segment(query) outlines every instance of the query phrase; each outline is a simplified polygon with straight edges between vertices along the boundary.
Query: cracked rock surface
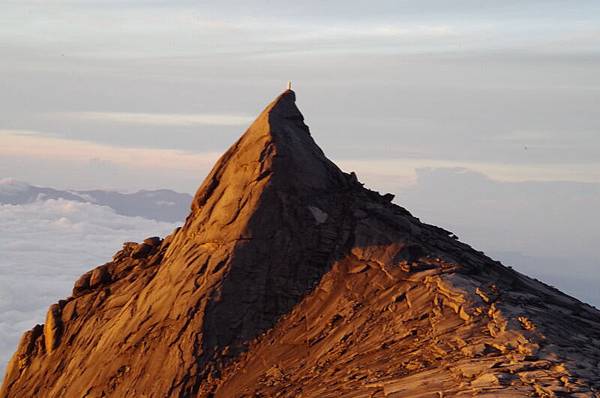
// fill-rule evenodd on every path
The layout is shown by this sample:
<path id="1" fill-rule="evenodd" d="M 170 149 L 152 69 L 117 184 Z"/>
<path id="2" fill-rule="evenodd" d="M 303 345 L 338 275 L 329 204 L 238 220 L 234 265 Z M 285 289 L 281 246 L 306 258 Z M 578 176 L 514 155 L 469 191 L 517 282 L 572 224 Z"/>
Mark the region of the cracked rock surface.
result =
<path id="1" fill-rule="evenodd" d="M 511 270 L 458 240 L 451 232 L 425 224 L 391 201 L 394 197 L 365 189 L 353 173 L 347 175 L 327 159 L 313 140 L 295 103 L 295 94 L 289 89 L 272 102 L 233 146 L 222 156 L 197 192 L 185 224 L 163 239 L 151 237 L 141 243 L 127 242 L 111 261 L 86 273 L 75 282 L 72 296 L 50 306 L 45 324 L 25 333 L 6 371 L 0 397 L 443 397 L 466 396 L 509 397 L 600 397 L 600 311 L 541 283 Z"/>

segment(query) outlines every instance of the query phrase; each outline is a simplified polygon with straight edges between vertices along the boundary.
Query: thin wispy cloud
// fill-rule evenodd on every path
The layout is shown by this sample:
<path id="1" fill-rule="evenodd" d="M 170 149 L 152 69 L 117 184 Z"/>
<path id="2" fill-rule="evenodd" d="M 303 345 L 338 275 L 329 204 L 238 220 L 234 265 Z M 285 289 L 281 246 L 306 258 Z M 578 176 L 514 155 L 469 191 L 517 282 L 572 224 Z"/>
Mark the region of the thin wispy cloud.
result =
<path id="1" fill-rule="evenodd" d="M 242 126 L 247 125 L 252 122 L 253 117 L 244 115 L 212 114 L 177 114 L 155 113 L 108 112 L 63 112 L 51 114 L 50 116 L 81 120 L 110 123 L 139 125 L 162 126 Z"/>
<path id="2" fill-rule="evenodd" d="M 596 21 L 591 17 L 593 12 L 578 11 L 580 15 L 560 15 L 569 21 L 557 23 L 555 18 L 522 15 L 528 10 L 519 5 L 500 6 L 492 13 L 469 11 L 468 17 L 457 14 L 466 9 L 457 4 L 450 8 L 443 2 L 428 6 L 436 12 L 419 12 L 419 7 L 402 4 L 411 2 L 382 2 L 349 18 L 343 16 L 353 8 L 341 2 L 333 1 L 327 5 L 315 4 L 303 7 L 296 7 L 286 4 L 253 5 L 254 15 L 248 15 L 247 5 L 217 7 L 188 3 L 167 7 L 157 4 L 125 4 L 102 6 L 99 2 L 61 4 L 54 2 L 51 10 L 44 10 L 46 3 L 40 2 L 29 7 L 46 11 L 35 14 L 19 3 L 8 3 L 0 15 L 0 39 L 23 46 L 44 46 L 60 49 L 84 57 L 124 58 L 178 56 L 200 56 L 208 54 L 244 54 L 250 51 L 274 54 L 291 51 L 320 53 L 324 44 L 329 51 L 336 46 L 340 52 L 376 52 L 419 53 L 423 51 L 445 52 L 449 50 L 462 51 L 516 48 L 522 49 L 565 52 L 598 50 Z M 542 15 L 560 12 L 560 7 L 536 10 Z M 297 15 L 293 18 L 284 18 L 294 8 Z M 435 13 L 447 14 L 444 19 Z M 313 13 L 307 13 L 306 9 L 314 9 Z"/>
<path id="3" fill-rule="evenodd" d="M 163 171 L 174 170 L 197 174 L 199 170 L 207 171 L 220 156 L 220 152 L 195 152 L 172 149 L 116 146 L 63 138 L 33 131 L 0 129 L 0 139 L 3 143 L 0 147 L 0 157 L 11 158 L 46 160 L 60 160 L 83 164 L 95 163 L 103 168 L 109 168 L 115 165 L 132 169 L 152 171 Z M 495 179 L 502 181 L 561 181 L 600 182 L 600 163 L 569 163 L 552 164 L 522 163 L 514 164 L 499 162 L 433 158 L 417 153 L 409 157 L 347 158 L 334 159 L 345 171 L 356 171 L 359 175 L 367 175 L 373 178 L 392 178 L 409 184 L 415 181 L 415 170 L 421 168 L 465 168 L 479 171 Z M 533 151 L 537 148 L 533 147 L 527 150 Z"/>
<path id="4" fill-rule="evenodd" d="M 107 145 L 91 142 L 60 138 L 30 131 L 12 130 L 0 130 L 0 139 L 3 143 L 0 147 L 0 157 L 30 158 L 45 159 L 60 159 L 75 162 L 106 162 L 137 169 L 172 169 L 193 171 L 207 169 L 221 154 L 216 152 L 188 152 L 179 150 L 136 147 L 122 147 Z"/>

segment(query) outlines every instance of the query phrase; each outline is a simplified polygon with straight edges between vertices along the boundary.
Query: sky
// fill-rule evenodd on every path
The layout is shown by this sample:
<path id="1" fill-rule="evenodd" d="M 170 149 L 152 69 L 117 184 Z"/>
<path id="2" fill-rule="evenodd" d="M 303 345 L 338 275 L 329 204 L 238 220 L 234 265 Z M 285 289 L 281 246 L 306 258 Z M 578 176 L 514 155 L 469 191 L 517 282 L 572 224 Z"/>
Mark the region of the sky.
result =
<path id="1" fill-rule="evenodd" d="M 61 188 L 108 188 L 126 190 L 156 187 L 194 192 L 214 160 L 240 135 L 256 114 L 292 80 L 301 107 L 317 141 L 331 158 L 359 171 L 390 173 L 414 182 L 416 167 L 466 167 L 504 181 L 545 180 L 600 182 L 600 118 L 596 117 L 600 101 L 600 5 L 597 1 L 366 1 L 230 1 L 216 2 L 52 1 L 3 1 L 0 5 L 0 175 Z"/>
<path id="2" fill-rule="evenodd" d="M 546 281 L 599 307 L 600 259 L 596 247 L 600 237 L 600 1 L 557 1 L 553 0 L 289 1 L 4 1 L 0 3 L 0 177 L 61 189 L 111 189 L 129 192 L 141 189 L 168 188 L 193 194 L 221 153 L 238 138 L 257 114 L 292 80 L 298 103 L 315 139 L 328 156 L 346 171 L 354 171 L 370 188 L 396 194 L 395 201 L 423 220 L 450 229 L 467 242 L 522 271 Z M 96 258 L 68 257 L 77 269 L 61 276 L 65 281 L 115 251 L 105 248 L 95 253 Z M 5 228 L 9 214 L 35 214 L 31 208 L 3 207 Z M 35 261 L 34 257 L 17 264 L 0 263 L 0 270 Z M 57 221 L 63 217 L 60 206 L 49 208 Z M 150 232 L 158 226 L 145 224 L 137 233 Z M 72 239 L 71 233 L 47 235 Z M 21 241 L 15 233 L 11 244 Z"/>

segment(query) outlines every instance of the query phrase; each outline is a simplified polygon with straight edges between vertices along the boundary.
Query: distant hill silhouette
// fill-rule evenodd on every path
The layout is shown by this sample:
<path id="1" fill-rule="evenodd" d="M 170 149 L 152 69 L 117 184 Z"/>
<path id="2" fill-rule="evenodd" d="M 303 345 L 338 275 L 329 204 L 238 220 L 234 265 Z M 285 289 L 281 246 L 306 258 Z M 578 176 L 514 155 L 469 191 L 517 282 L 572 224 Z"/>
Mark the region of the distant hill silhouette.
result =
<path id="1" fill-rule="evenodd" d="M 87 202 L 109 207 L 119 214 L 129 216 L 138 216 L 159 221 L 172 222 L 183 221 L 189 212 L 192 195 L 165 189 L 155 190 L 143 190 L 133 193 L 124 193 L 102 190 L 73 191 L 59 190 L 51 188 L 34 186 L 27 183 L 4 178 L 0 182 L 0 204 L 7 204 L 18 205 L 30 203 L 39 200 L 62 199 L 80 202 Z"/>

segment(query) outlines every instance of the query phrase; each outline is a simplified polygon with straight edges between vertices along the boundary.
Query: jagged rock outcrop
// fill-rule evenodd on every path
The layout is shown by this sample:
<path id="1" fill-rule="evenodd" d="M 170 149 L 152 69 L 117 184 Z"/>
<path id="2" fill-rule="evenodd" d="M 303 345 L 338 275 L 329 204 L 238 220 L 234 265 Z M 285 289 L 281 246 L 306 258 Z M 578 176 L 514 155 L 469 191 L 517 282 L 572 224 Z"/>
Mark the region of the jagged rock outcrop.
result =
<path id="1" fill-rule="evenodd" d="M 519 397 L 593 397 L 600 386 L 600 311 L 501 265 L 461 242 L 450 232 L 421 222 L 404 209 L 392 203 L 393 195 L 380 195 L 363 187 L 354 175 L 341 172 L 316 146 L 295 103 L 295 94 L 288 90 L 269 105 L 240 139 L 220 159 L 197 192 L 185 224 L 163 240 L 150 237 L 140 244 L 129 242 L 109 262 L 83 275 L 75 284 L 72 297 L 51 306 L 44 326 L 39 325 L 24 335 L 8 367 L 0 395 L 6 397 L 442 397 L 460 396 Z"/>

